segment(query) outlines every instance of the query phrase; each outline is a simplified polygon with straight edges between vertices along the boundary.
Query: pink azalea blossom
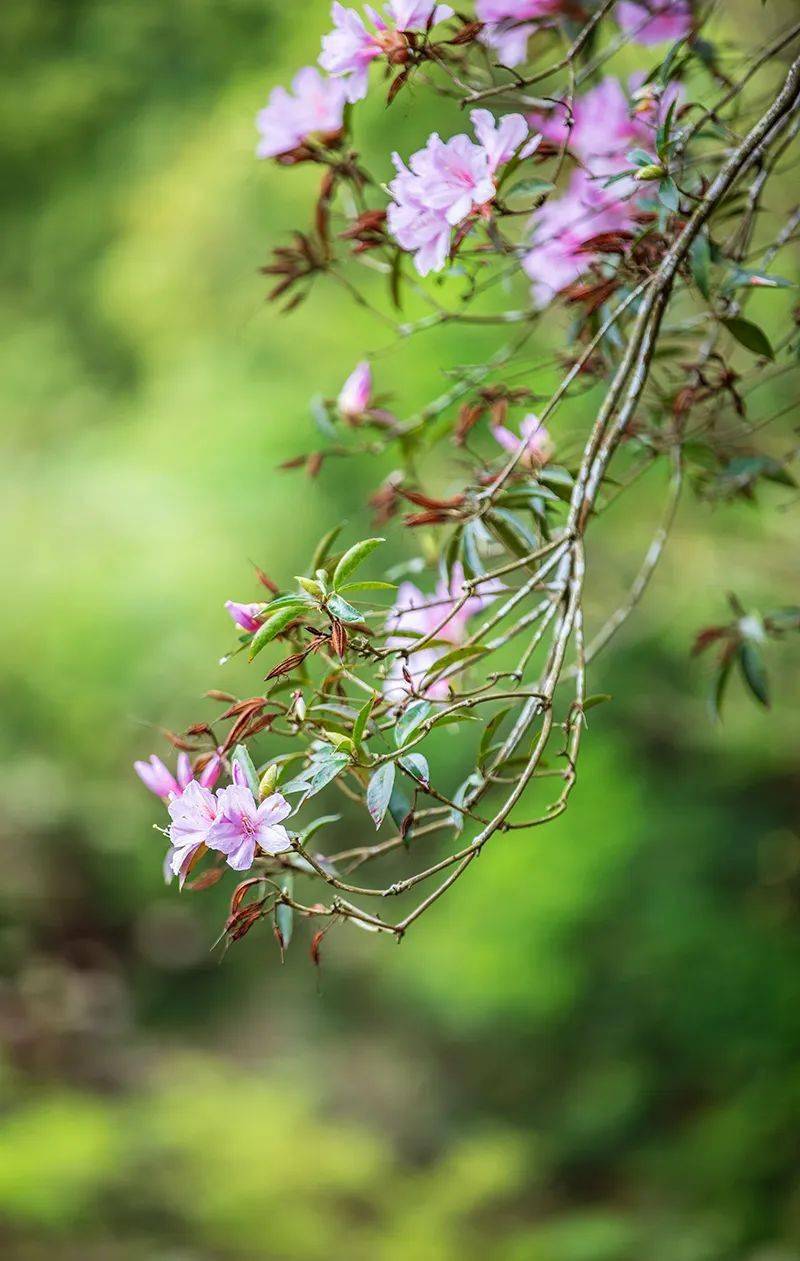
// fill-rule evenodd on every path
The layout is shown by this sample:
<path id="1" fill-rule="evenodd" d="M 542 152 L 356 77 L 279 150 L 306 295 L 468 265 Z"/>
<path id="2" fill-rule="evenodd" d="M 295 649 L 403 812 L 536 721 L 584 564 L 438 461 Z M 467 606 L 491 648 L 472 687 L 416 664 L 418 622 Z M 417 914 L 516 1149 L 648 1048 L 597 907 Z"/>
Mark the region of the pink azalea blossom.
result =
<path id="1" fill-rule="evenodd" d="M 263 603 L 240 603 L 229 600 L 225 602 L 225 607 L 234 623 L 247 632 L 254 633 L 261 624 L 259 616 L 264 607 Z"/>
<path id="2" fill-rule="evenodd" d="M 566 140 L 572 154 L 579 159 L 585 170 L 598 179 L 619 173 L 632 165 L 626 154 L 636 145 L 652 145 L 654 130 L 665 115 L 671 103 L 682 96 L 682 85 L 673 82 L 661 93 L 642 88 L 643 74 L 631 76 L 627 94 L 618 79 L 609 75 L 573 103 L 573 126 L 568 131 L 566 112 L 562 109 L 546 114 L 529 116 L 529 123 L 557 146 Z"/>
<path id="3" fill-rule="evenodd" d="M 569 149 L 592 175 L 599 177 L 612 175 L 631 166 L 626 155 L 631 146 L 641 139 L 642 127 L 632 115 L 630 103 L 618 79 L 609 75 L 596 86 L 575 100 L 573 107 L 573 125 L 568 134 Z M 529 121 L 553 143 L 561 144 L 567 136 L 566 113 L 562 110 L 546 116 L 533 115 Z"/>
<path id="4" fill-rule="evenodd" d="M 503 588 L 500 583 L 486 584 L 481 588 L 481 594 L 470 595 L 461 607 L 457 607 L 464 582 L 463 568 L 457 563 L 453 568 L 449 585 L 441 578 L 432 595 L 425 595 L 410 581 L 403 582 L 398 589 L 395 605 L 387 619 L 387 647 L 409 649 L 409 657 L 405 667 L 418 689 L 421 685 L 424 674 L 451 649 L 439 642 L 414 651 L 413 642 L 431 635 L 446 645 L 457 646 L 465 640 L 469 619 L 483 610 Z M 403 659 L 395 657 L 384 685 L 384 695 L 391 700 L 400 700 L 409 694 L 409 685 L 403 673 Z M 438 679 L 425 689 L 425 695 L 432 700 L 445 699 L 450 691 L 448 679 Z"/>
<path id="5" fill-rule="evenodd" d="M 564 8 L 563 0 L 476 0 L 476 17 L 485 24 L 481 39 L 495 50 L 501 63 L 508 66 L 514 66 L 526 61 L 528 39 L 542 24 L 542 20 L 550 18 Z"/>
<path id="6" fill-rule="evenodd" d="M 389 0 L 386 6 L 386 11 L 393 25 L 400 31 L 417 31 L 427 29 L 428 25 L 434 25 L 452 16 L 454 11 L 450 5 L 437 3 L 433 0 Z"/>
<path id="7" fill-rule="evenodd" d="M 516 434 L 505 426 L 498 424 L 491 427 L 492 433 L 498 443 L 509 453 L 517 454 L 524 439 L 524 449 L 519 461 L 521 465 L 530 468 L 541 466 L 549 460 L 553 452 L 553 442 L 548 431 L 535 414 L 531 413 L 524 417 L 520 425 L 520 433 Z"/>
<path id="8" fill-rule="evenodd" d="M 438 22 L 453 15 L 452 7 L 444 4 L 427 3 L 422 0 L 392 0 L 386 7 L 387 21 L 369 5 L 364 8 L 375 30 L 370 30 L 356 9 L 348 8 L 337 2 L 333 4 L 331 14 L 335 29 L 323 37 L 319 64 L 332 75 L 343 78 L 347 100 L 353 102 L 363 99 L 368 89 L 369 67 L 373 61 L 385 55 L 402 54 L 407 46 L 401 32 L 427 29 L 429 22 Z"/>
<path id="9" fill-rule="evenodd" d="M 206 844 L 209 831 L 217 815 L 217 803 L 209 789 L 196 781 L 189 782 L 183 792 L 169 801 L 168 809 L 172 821 L 169 830 L 171 846 L 165 859 L 165 873 L 178 876 L 181 888 L 193 860 L 202 846 Z"/>
<path id="10" fill-rule="evenodd" d="M 477 139 L 487 154 L 489 171 L 492 176 L 518 152 L 521 159 L 530 156 L 540 144 L 542 137 L 538 134 L 531 138 L 529 122 L 520 114 L 509 114 L 497 121 L 488 110 L 478 109 L 471 112 L 470 117 Z"/>
<path id="11" fill-rule="evenodd" d="M 692 10 L 689 0 L 620 0 L 614 10 L 617 22 L 624 33 L 633 37 L 639 44 L 650 45 L 668 41 L 673 42 L 686 36 L 692 28 Z M 651 20 L 647 21 L 648 12 L 653 15 Z"/>
<path id="12" fill-rule="evenodd" d="M 605 190 L 583 172 L 574 173 L 567 192 L 560 199 L 546 201 L 534 218 L 534 246 L 523 258 L 524 269 L 533 282 L 533 297 L 537 305 L 543 306 L 556 294 L 578 279 L 586 269 L 593 256 L 583 248 L 588 240 L 599 233 L 620 231 L 631 227 L 631 207 L 613 193 L 617 186 Z"/>
<path id="13" fill-rule="evenodd" d="M 305 67 L 296 74 L 292 82 L 293 96 L 282 87 L 274 89 L 265 108 L 257 114 L 256 124 L 261 137 L 256 150 L 257 156 L 263 158 L 275 157 L 292 151 L 312 136 L 334 134 L 342 128 L 346 93 L 344 85 L 341 81 L 323 77 L 315 67 Z"/>
<path id="14" fill-rule="evenodd" d="M 435 132 L 430 136 L 424 148 L 413 154 L 407 167 L 396 153 L 392 156 L 398 174 L 389 186 L 392 201 L 387 212 L 388 229 L 402 248 L 414 253 L 416 270 L 422 275 L 444 268 L 450 249 L 451 229 L 491 202 L 496 192 L 495 177 L 499 168 L 518 151 L 522 157 L 534 151 L 539 138 L 531 135 L 528 124 L 521 115 L 509 115 L 497 122 L 486 110 L 475 110 L 471 116 L 480 144 L 461 133 L 445 142 Z"/>
<path id="15" fill-rule="evenodd" d="M 167 801 L 171 796 L 179 796 L 195 778 L 187 752 L 180 752 L 177 759 L 176 776 L 172 775 L 162 761 L 156 755 L 152 755 L 148 761 L 136 761 L 133 766 L 137 774 L 148 789 L 156 795 Z M 205 787 L 212 787 L 219 775 L 221 768 L 221 758 L 215 753 L 209 760 L 199 778 L 198 782 Z"/>
<path id="16" fill-rule="evenodd" d="M 361 361 L 349 376 L 342 387 L 338 397 L 337 404 L 340 414 L 346 419 L 356 419 L 362 416 L 369 406 L 372 395 L 372 374 L 370 364 L 366 361 Z"/>
<path id="17" fill-rule="evenodd" d="M 282 822 L 291 812 L 291 806 L 280 793 L 273 793 L 258 805 L 249 788 L 238 783 L 217 791 L 216 816 L 203 839 L 208 847 L 224 854 L 233 870 L 242 871 L 251 868 L 258 849 L 273 856 L 291 849 L 291 840 Z"/>

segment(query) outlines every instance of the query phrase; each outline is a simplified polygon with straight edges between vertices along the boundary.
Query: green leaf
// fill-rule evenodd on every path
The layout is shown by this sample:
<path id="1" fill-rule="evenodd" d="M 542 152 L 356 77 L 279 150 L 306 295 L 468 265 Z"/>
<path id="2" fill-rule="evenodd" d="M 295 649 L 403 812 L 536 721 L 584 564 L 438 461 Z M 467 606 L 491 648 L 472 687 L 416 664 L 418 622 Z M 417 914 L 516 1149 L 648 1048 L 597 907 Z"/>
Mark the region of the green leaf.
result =
<path id="1" fill-rule="evenodd" d="M 428 682 L 446 672 L 452 665 L 482 656 L 490 650 L 484 645 L 475 644 L 473 645 L 466 645 L 455 649 L 443 655 L 429 667 L 424 676 L 422 691 L 426 687 Z"/>
<path id="2" fill-rule="evenodd" d="M 281 793 L 303 792 L 306 798 L 315 795 L 335 779 L 350 762 L 350 756 L 345 753 L 327 752 L 312 761 L 311 765 L 292 780 L 281 786 Z"/>
<path id="3" fill-rule="evenodd" d="M 430 781 L 430 775 L 428 762 L 424 755 L 415 752 L 411 752 L 403 756 L 398 759 L 400 765 L 427 785 Z"/>
<path id="4" fill-rule="evenodd" d="M 257 801 L 259 797 L 259 777 L 249 752 L 243 744 L 236 744 L 231 759 L 232 763 L 240 768 L 251 791 Z"/>
<path id="5" fill-rule="evenodd" d="M 382 538 L 369 538 L 359 542 L 346 551 L 339 561 L 334 571 L 332 582 L 335 589 L 338 589 L 372 552 L 386 540 Z"/>
<path id="6" fill-rule="evenodd" d="M 293 928 L 293 908 L 280 902 L 276 908 L 276 922 L 282 941 L 282 945 L 285 949 L 291 943 Z M 290 872 L 284 872 L 280 880 L 281 890 L 291 898 L 293 894 L 293 878 Z"/>
<path id="7" fill-rule="evenodd" d="M 492 531 L 507 550 L 517 557 L 524 558 L 537 549 L 538 542 L 525 528 L 514 515 L 503 509 L 496 509 L 487 515 L 486 521 Z"/>
<path id="8" fill-rule="evenodd" d="M 411 702 L 400 716 L 395 725 L 394 735 L 396 747 L 402 747 L 408 740 L 414 731 L 428 716 L 432 707 L 428 701 L 420 699 Z"/>
<path id="9" fill-rule="evenodd" d="M 722 715 L 722 703 L 731 672 L 733 658 L 729 657 L 723 662 L 715 679 L 710 699 L 710 705 L 712 716 L 715 720 L 721 721 Z"/>
<path id="10" fill-rule="evenodd" d="M 357 747 L 361 746 L 363 739 L 372 710 L 376 702 L 380 699 L 377 694 L 373 694 L 359 712 L 354 723 L 352 733 L 352 739 Z"/>
<path id="11" fill-rule="evenodd" d="M 770 703 L 768 682 L 766 672 L 761 654 L 752 642 L 746 642 L 741 645 L 738 652 L 738 658 L 743 678 L 754 697 L 765 707 L 769 707 Z"/>
<path id="12" fill-rule="evenodd" d="M 343 524 L 339 524 L 324 535 L 317 545 L 309 569 L 311 575 L 315 575 L 317 570 L 323 567 L 324 562 L 330 553 L 332 547 L 341 532 L 343 528 Z"/>
<path id="13" fill-rule="evenodd" d="M 296 601 L 285 606 L 266 620 L 254 634 L 250 644 L 249 658 L 251 662 L 259 652 L 280 633 L 297 617 L 298 613 L 307 608 L 306 604 L 300 601 Z"/>
<path id="14" fill-rule="evenodd" d="M 709 241 L 705 232 L 701 232 L 694 240 L 690 249 L 690 263 L 692 275 L 699 290 L 703 297 L 708 300 L 710 296 L 710 275 L 711 255 Z"/>
<path id="15" fill-rule="evenodd" d="M 372 775 L 367 789 L 366 798 L 367 807 L 375 825 L 376 829 L 380 828 L 388 808 L 394 784 L 396 769 L 394 762 L 386 762 Z"/>
<path id="16" fill-rule="evenodd" d="M 298 836 L 299 843 L 305 847 L 306 842 L 310 839 L 320 830 L 326 825 L 335 823 L 341 820 L 341 815 L 337 814 L 332 814 L 319 817 L 311 822 Z"/>
<path id="17" fill-rule="evenodd" d="M 338 589 L 340 593 L 359 591 L 377 591 L 382 590 L 389 591 L 393 591 L 397 589 L 396 584 L 379 580 L 366 580 L 346 584 Z"/>
<path id="18" fill-rule="evenodd" d="M 400 830 L 413 805 L 413 799 L 404 781 L 397 777 L 394 783 L 388 806 L 389 815 Z M 412 833 L 407 831 L 406 836 L 406 842 Z"/>
<path id="19" fill-rule="evenodd" d="M 477 761 L 478 761 L 478 766 L 482 768 L 489 754 L 495 734 L 503 720 L 510 711 L 511 707 L 507 707 L 500 710 L 492 716 L 487 724 L 480 742 Z"/>
<path id="20" fill-rule="evenodd" d="M 738 342 L 755 354 L 773 360 L 774 352 L 766 335 L 760 327 L 748 320 L 738 317 L 734 317 L 720 321 L 734 338 Z"/>
<path id="21" fill-rule="evenodd" d="M 612 700 L 611 694 L 595 694 L 588 697 L 584 702 L 582 707 L 584 712 L 585 712 L 598 705 Z"/>
<path id="22" fill-rule="evenodd" d="M 364 615 L 353 606 L 346 601 L 338 594 L 334 594 L 329 597 L 327 604 L 328 611 L 342 622 L 351 623 L 359 623 L 363 621 Z"/>
<path id="23" fill-rule="evenodd" d="M 658 186 L 658 197 L 662 204 L 669 210 L 673 212 L 678 212 L 680 205 L 680 194 L 676 184 L 671 178 L 667 177 L 660 180 Z"/>

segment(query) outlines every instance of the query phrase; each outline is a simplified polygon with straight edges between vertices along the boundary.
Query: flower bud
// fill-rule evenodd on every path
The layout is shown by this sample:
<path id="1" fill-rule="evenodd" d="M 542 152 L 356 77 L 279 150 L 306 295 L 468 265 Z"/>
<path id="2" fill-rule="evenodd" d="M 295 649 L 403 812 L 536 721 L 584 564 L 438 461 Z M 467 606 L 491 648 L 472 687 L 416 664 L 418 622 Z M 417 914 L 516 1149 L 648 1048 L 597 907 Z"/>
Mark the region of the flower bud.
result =
<path id="1" fill-rule="evenodd" d="M 274 763 L 267 767 L 259 783 L 259 801 L 262 801 L 274 792 L 277 784 L 278 776 L 278 765 Z"/>
<path id="2" fill-rule="evenodd" d="M 638 182 L 661 180 L 667 173 L 665 168 L 661 164 L 653 163 L 640 167 L 634 174 L 633 178 Z"/>

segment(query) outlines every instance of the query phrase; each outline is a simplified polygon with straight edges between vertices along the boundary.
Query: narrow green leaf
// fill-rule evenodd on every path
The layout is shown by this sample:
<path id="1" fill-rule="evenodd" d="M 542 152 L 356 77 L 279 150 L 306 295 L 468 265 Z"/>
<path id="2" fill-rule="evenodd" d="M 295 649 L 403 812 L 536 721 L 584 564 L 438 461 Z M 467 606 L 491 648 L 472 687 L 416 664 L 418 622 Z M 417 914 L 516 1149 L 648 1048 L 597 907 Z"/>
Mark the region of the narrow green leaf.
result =
<path id="1" fill-rule="evenodd" d="M 267 619 L 254 634 L 250 644 L 249 659 L 251 662 L 259 652 L 289 625 L 306 606 L 301 602 L 297 601 L 292 604 L 288 604 Z"/>
<path id="2" fill-rule="evenodd" d="M 423 689 L 428 682 L 448 671 L 450 667 L 459 663 L 482 656 L 490 650 L 484 645 L 474 644 L 457 648 L 445 654 L 431 665 L 426 672 L 423 679 Z"/>
<path id="3" fill-rule="evenodd" d="M 358 591 L 393 591 L 397 589 L 395 584 L 379 580 L 366 580 L 347 583 L 338 589 L 339 594 L 348 593 Z"/>
<path id="4" fill-rule="evenodd" d="M 376 702 L 380 699 L 377 694 L 373 694 L 359 712 L 353 725 L 352 738 L 357 747 L 361 746 L 363 739 L 372 710 Z"/>
<path id="5" fill-rule="evenodd" d="M 768 682 L 766 671 L 761 654 L 754 644 L 747 642 L 739 646 L 738 659 L 743 677 L 749 689 L 755 698 L 765 707 L 769 707 L 770 703 Z"/>
<path id="6" fill-rule="evenodd" d="M 596 706 L 609 701 L 612 700 L 611 694 L 595 694 L 587 697 L 582 706 L 584 713 Z"/>
<path id="7" fill-rule="evenodd" d="M 293 925 L 293 908 L 280 902 L 276 908 L 276 922 L 282 941 L 283 948 L 288 947 L 292 939 Z M 286 872 L 281 875 L 281 890 L 291 898 L 293 894 L 293 878 L 290 872 Z"/>
<path id="8" fill-rule="evenodd" d="M 386 762 L 372 775 L 367 789 L 366 798 L 367 807 L 375 825 L 376 829 L 380 828 L 388 808 L 396 773 L 396 768 L 394 762 Z"/>
<path id="9" fill-rule="evenodd" d="M 359 542 L 346 551 L 339 561 L 334 571 L 332 582 L 335 589 L 338 589 L 372 552 L 386 540 L 382 538 L 369 538 Z"/>
<path id="10" fill-rule="evenodd" d="M 317 570 L 322 567 L 343 527 L 343 523 L 336 526 L 324 535 L 317 545 L 309 569 L 311 576 L 315 575 Z"/>
<path id="11" fill-rule="evenodd" d="M 428 701 L 420 699 L 411 702 L 400 716 L 395 725 L 394 735 L 396 747 L 401 747 L 405 744 L 416 729 L 428 716 L 432 707 Z"/>

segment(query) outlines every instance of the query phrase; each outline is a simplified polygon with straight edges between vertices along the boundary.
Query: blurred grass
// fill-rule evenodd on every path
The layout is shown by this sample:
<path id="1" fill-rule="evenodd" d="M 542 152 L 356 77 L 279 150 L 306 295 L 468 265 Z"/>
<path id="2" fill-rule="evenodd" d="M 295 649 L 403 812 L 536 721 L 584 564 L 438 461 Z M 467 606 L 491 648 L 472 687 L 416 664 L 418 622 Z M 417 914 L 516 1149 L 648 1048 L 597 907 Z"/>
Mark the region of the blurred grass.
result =
<path id="1" fill-rule="evenodd" d="M 312 57 L 327 5 L 255 3 L 5 0 L 0 105 L 4 168 L 0 319 L 4 415 L 0 468 L 0 580 L 5 596 L 0 635 L 3 769 L 0 1030 L 4 1046 L 0 1146 L 0 1249 L 15 1259 L 261 1258 L 312 1261 L 342 1250 L 369 1261 L 495 1257 L 502 1261 L 786 1261 L 799 1255 L 796 1131 L 799 1118 L 797 684 L 786 649 L 778 705 L 764 716 L 733 691 L 722 730 L 706 719 L 704 665 L 687 661 L 693 630 L 724 615 L 724 592 L 732 586 L 747 604 L 790 602 L 797 579 L 794 514 L 684 504 L 667 558 L 639 614 L 591 683 L 615 701 L 593 712 L 579 789 L 567 817 L 539 833 L 503 838 L 399 950 L 347 930 L 326 939 L 319 993 L 301 933 L 282 972 L 270 941 L 251 937 L 221 963 L 207 953 L 224 910 L 225 889 L 194 899 L 162 888 L 154 805 L 129 772 L 132 759 L 157 747 L 157 725 L 179 728 L 209 711 L 199 699 L 208 686 L 247 689 L 245 667 L 214 665 L 232 641 L 222 601 L 254 595 L 249 559 L 287 579 L 328 524 L 346 517 L 358 531 L 377 468 L 327 466 L 314 488 L 274 466 L 314 442 L 308 397 L 334 393 L 354 360 L 393 342 L 385 329 L 325 284 L 287 321 L 267 307 L 258 267 L 284 232 L 305 220 L 314 176 L 254 162 L 252 118 L 270 88 Z M 492 353 L 495 335 L 443 329 L 377 358 L 378 381 L 408 414 L 444 385 L 443 368 Z M 632 513 L 656 516 L 664 475 L 656 470 L 593 542 L 590 613 L 598 621 L 637 570 L 644 533 L 628 528 Z M 373 165 L 388 174 L 388 150 L 412 151 L 431 128 L 431 104 L 418 92 L 366 108 L 357 139 Z M 591 398 L 565 412 L 557 437 L 567 446 L 584 427 Z M 441 739 L 442 775 L 456 777 L 463 762 L 458 740 Z M 780 382 L 764 392 L 764 411 L 791 401 Z M 777 22 L 790 11 L 771 4 L 756 20 Z M 538 357 L 562 332 L 536 334 Z"/>

